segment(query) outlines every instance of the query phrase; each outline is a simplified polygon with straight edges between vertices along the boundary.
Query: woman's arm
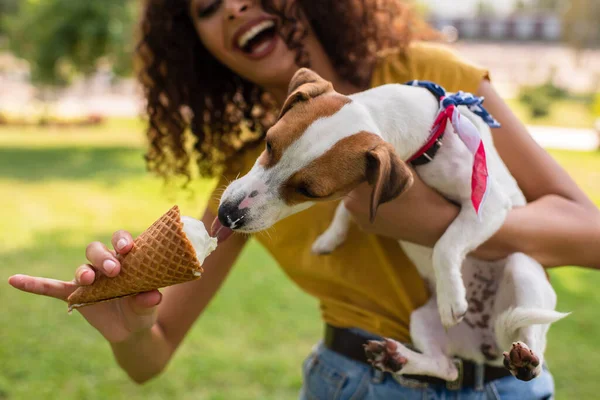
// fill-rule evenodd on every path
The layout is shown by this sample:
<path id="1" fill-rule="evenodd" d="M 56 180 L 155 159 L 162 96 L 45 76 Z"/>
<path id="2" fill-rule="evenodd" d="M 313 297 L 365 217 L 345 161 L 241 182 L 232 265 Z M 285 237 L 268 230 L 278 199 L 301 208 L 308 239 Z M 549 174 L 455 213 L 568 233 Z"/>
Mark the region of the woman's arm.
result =
<path id="1" fill-rule="evenodd" d="M 600 212 L 568 175 L 529 135 L 525 127 L 516 117 L 495 91 L 487 80 L 483 80 L 477 95 L 485 97 L 485 108 L 503 124 L 501 128 L 493 129 L 494 140 L 499 153 L 531 204 L 511 211 L 503 227 L 487 242 L 474 253 L 482 258 L 497 259 L 516 251 L 531 255 L 547 267 L 563 265 L 576 265 L 600 269 Z M 419 179 L 415 179 L 415 183 L 411 189 L 397 199 L 380 207 L 374 224 L 369 224 L 368 211 L 370 189 L 364 185 L 354 191 L 345 203 L 360 226 L 367 231 L 401 240 L 405 240 L 432 247 L 458 213 L 458 207 L 443 200 L 442 196 L 426 185 Z"/>
<path id="2" fill-rule="evenodd" d="M 531 138 L 525 127 L 512 112 L 487 80 L 483 80 L 477 95 L 485 97 L 485 107 L 493 115 L 500 119 L 503 127 L 492 130 L 496 147 L 501 157 L 516 180 L 530 204 L 525 207 L 512 210 L 503 226 L 492 239 L 478 250 L 477 254 L 481 256 L 502 256 L 509 253 L 500 253 L 494 254 L 497 243 L 528 254 L 547 266 L 576 265 L 600 269 L 600 211 L 559 164 Z"/>

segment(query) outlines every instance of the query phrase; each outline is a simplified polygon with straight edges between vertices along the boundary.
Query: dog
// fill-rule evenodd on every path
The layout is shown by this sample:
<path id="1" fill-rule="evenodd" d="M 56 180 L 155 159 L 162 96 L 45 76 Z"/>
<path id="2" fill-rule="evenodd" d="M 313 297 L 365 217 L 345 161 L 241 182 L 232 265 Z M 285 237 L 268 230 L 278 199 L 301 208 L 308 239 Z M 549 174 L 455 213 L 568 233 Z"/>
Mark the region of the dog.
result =
<path id="1" fill-rule="evenodd" d="M 440 124 L 442 99 L 423 86 L 388 84 L 348 96 L 336 92 L 331 84 L 309 69 L 301 68 L 289 83 L 289 92 L 277 121 L 266 133 L 266 148 L 246 175 L 230 183 L 221 197 L 218 215 L 220 223 L 231 230 L 250 233 L 266 229 L 285 217 L 309 208 L 317 202 L 340 200 L 365 180 L 373 187 L 370 208 L 371 220 L 375 217 L 378 206 L 399 196 L 411 186 L 414 178 L 407 162 L 412 159 L 415 171 L 424 182 L 461 207 L 458 215 L 432 249 L 409 242 L 398 242 L 431 288 L 431 300 L 411 314 L 410 331 L 415 351 L 394 340 L 370 341 L 365 347 L 366 355 L 375 367 L 395 374 L 427 375 L 454 382 L 459 375 L 453 356 L 493 366 L 504 366 L 518 379 L 529 380 L 541 375 L 548 326 L 569 314 L 555 312 L 556 296 L 541 265 L 526 254 L 517 253 L 490 263 L 467 255 L 493 235 L 503 223 L 509 210 L 526 204 L 525 197 L 494 148 L 489 124 L 494 122 L 475 96 L 463 96 L 464 102 L 445 109 L 452 123 Z M 314 243 L 312 250 L 320 254 L 331 252 L 344 241 L 351 219 L 342 200 L 329 227 Z M 463 138 L 454 131 L 460 124 Z M 436 123 L 436 138 L 431 137 Z"/>

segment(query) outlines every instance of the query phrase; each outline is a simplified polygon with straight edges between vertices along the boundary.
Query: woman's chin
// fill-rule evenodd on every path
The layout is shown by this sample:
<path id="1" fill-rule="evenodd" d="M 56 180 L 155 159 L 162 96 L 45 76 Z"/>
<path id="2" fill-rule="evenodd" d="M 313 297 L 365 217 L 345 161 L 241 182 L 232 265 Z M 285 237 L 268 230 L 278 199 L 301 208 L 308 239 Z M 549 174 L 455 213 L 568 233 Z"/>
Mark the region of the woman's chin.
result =
<path id="1" fill-rule="evenodd" d="M 244 62 L 238 64 L 238 67 L 244 64 L 243 71 L 238 71 L 239 74 L 254 82 L 265 87 L 270 87 L 280 85 L 285 85 L 286 89 L 290 80 L 299 67 L 295 62 L 296 51 L 289 50 L 283 41 L 279 37 L 272 49 L 257 49 L 263 51 L 266 55 L 259 57 L 250 57 L 243 54 Z"/>

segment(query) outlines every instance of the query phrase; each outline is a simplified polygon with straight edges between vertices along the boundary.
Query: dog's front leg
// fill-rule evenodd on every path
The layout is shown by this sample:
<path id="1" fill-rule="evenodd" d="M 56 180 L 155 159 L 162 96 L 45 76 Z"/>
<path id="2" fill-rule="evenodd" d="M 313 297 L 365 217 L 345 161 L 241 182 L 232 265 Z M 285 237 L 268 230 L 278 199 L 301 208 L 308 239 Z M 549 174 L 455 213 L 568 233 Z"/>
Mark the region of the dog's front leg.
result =
<path id="1" fill-rule="evenodd" d="M 320 254 L 329 254 L 345 241 L 349 228 L 350 230 L 351 217 L 342 200 L 336 210 L 335 215 L 330 225 L 326 231 L 316 239 L 312 246 L 313 253 Z"/>
<path id="2" fill-rule="evenodd" d="M 462 278 L 461 268 L 466 255 L 486 241 L 498 230 L 505 220 L 511 202 L 499 189 L 499 185 L 490 179 L 490 186 L 487 199 L 481 207 L 479 217 L 476 213 L 469 198 L 464 200 L 459 214 L 434 246 L 432 259 L 435 276 L 438 306 L 442 323 L 446 328 L 453 326 L 460 322 L 467 311 L 466 292 Z"/>

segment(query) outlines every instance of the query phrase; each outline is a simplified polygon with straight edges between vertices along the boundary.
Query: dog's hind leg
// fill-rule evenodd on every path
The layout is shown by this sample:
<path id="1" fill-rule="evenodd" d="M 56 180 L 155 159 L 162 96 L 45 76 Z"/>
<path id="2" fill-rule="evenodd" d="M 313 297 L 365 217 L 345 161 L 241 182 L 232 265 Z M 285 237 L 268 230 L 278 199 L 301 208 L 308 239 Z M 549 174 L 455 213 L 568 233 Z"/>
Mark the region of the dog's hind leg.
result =
<path id="1" fill-rule="evenodd" d="M 510 206 L 509 200 L 501 191 L 499 185 L 495 183 L 493 179 L 489 179 L 489 190 L 486 201 L 482 204 L 479 215 L 477 215 L 469 198 L 464 200 L 459 214 L 434 246 L 432 259 L 435 276 L 438 305 L 441 320 L 444 327 L 448 328 L 455 325 L 461 321 L 467 311 L 466 292 L 462 278 L 461 267 L 466 255 L 490 238 L 500 227 L 504 221 Z"/>
<path id="2" fill-rule="evenodd" d="M 431 299 L 428 303 L 411 314 L 410 330 L 413 343 L 422 353 L 410 349 L 400 343 L 390 339 L 386 339 L 382 341 L 370 341 L 366 347 L 366 354 L 374 367 L 399 375 L 424 375 L 436 377 L 449 381 L 455 381 L 458 375 L 458 371 L 451 358 L 446 355 L 448 344 L 448 338 L 439 318 L 435 299 Z"/>
<path id="3" fill-rule="evenodd" d="M 546 277 L 542 266 L 534 260 L 520 252 L 508 257 L 503 276 L 497 295 L 496 313 L 497 317 L 494 324 L 496 338 L 499 346 L 504 349 L 504 366 L 516 377 L 521 380 L 528 381 L 538 376 L 542 371 L 543 358 L 546 345 L 546 335 L 550 324 L 568 315 L 555 311 L 556 295 Z"/>
<path id="4" fill-rule="evenodd" d="M 316 254 L 329 254 L 345 241 L 349 228 L 350 230 L 351 217 L 345 206 L 343 201 L 341 201 L 336 210 L 335 215 L 328 229 L 316 239 L 312 246 L 312 252 Z"/>

